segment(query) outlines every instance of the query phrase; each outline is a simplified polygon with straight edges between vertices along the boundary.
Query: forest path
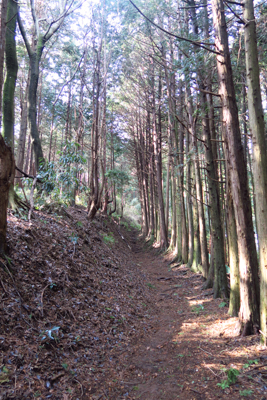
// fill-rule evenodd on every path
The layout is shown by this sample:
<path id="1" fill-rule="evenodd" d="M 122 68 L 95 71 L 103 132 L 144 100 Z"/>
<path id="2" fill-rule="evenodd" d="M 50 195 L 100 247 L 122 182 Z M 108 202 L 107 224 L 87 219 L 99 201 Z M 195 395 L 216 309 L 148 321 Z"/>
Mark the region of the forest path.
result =
<path id="1" fill-rule="evenodd" d="M 160 257 L 150 250 L 142 250 L 141 244 L 138 240 L 134 248 L 134 261 L 139 267 L 145 278 L 145 283 L 150 289 L 151 299 L 156 307 L 148 310 L 148 332 L 136 344 L 129 348 L 124 359 L 124 365 L 128 365 L 123 375 L 123 380 L 129 391 L 129 398 L 147 400 L 196 399 L 244 399 L 248 397 L 252 399 L 265 399 L 263 386 L 257 389 L 242 375 L 235 384 L 223 390 L 216 385 L 227 378 L 224 369 L 236 368 L 240 371 L 248 359 L 256 359 L 260 356 L 257 350 L 258 339 L 254 337 L 241 339 L 235 335 L 234 329 L 237 319 L 228 317 L 227 308 L 221 299 L 214 300 L 212 296 L 212 290 L 203 291 L 201 287 L 203 283 L 201 275 L 192 273 L 185 265 L 172 268 L 168 261 L 168 257 Z"/>

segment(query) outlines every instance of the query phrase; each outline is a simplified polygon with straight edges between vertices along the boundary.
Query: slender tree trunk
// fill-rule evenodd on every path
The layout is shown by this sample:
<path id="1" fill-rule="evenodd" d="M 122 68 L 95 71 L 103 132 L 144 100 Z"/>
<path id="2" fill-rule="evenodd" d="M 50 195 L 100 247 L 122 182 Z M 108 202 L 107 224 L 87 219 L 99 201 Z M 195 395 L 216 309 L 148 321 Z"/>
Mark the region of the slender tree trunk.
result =
<path id="1" fill-rule="evenodd" d="M 71 81 L 68 86 L 68 99 L 66 113 L 65 133 L 65 142 L 70 141 L 71 139 L 71 116 L 71 108 L 72 98 Z"/>
<path id="2" fill-rule="evenodd" d="M 187 264 L 189 268 L 191 268 L 193 264 L 194 254 L 194 230 L 193 211 L 192 190 L 191 185 L 192 187 L 192 183 L 191 170 L 192 165 L 191 159 L 188 159 L 186 167 L 187 187 L 187 199 L 188 221 L 188 234 L 189 232 L 188 241 L 189 253 L 188 264 Z M 189 152 L 189 133 L 187 130 L 186 137 L 186 153 L 188 156 Z"/>
<path id="3" fill-rule="evenodd" d="M 153 95 L 152 113 L 153 119 L 153 137 L 154 155 L 156 170 L 157 192 L 158 201 L 159 209 L 160 222 L 159 226 L 160 232 L 160 247 L 166 250 L 168 243 L 165 220 L 164 203 L 163 197 L 162 178 L 162 173 L 161 150 L 161 117 L 159 111 L 159 124 L 157 124 L 156 113 L 155 86 L 154 83 L 154 78 L 152 87 Z M 159 80 L 159 92 L 161 85 Z"/>
<path id="4" fill-rule="evenodd" d="M 48 160 L 50 163 L 52 156 L 52 147 L 54 131 L 54 126 L 55 112 L 54 105 L 53 105 L 51 121 L 50 133 L 49 146 Z"/>
<path id="5" fill-rule="evenodd" d="M 199 227 L 199 234 L 201 250 L 201 255 L 202 273 L 204 278 L 207 279 L 208 275 L 209 265 L 208 256 L 207 241 L 205 221 L 203 203 L 202 184 L 200 175 L 200 171 L 198 153 L 197 141 L 195 129 L 195 123 L 193 119 L 193 113 L 192 109 L 190 89 L 187 84 L 187 97 L 189 118 L 190 130 L 192 137 L 192 143 L 194 151 L 194 161 L 195 173 L 196 191 L 197 205 L 198 209 Z"/>
<path id="6" fill-rule="evenodd" d="M 227 208 L 227 232 L 228 240 L 229 256 L 230 278 L 230 295 L 229 308 L 228 313 L 232 316 L 238 316 L 240 305 L 240 282 L 239 271 L 238 248 L 237 237 L 236 224 L 234 212 L 233 200 L 232 196 L 229 172 L 227 171 Z"/>
<path id="7" fill-rule="evenodd" d="M 7 218 L 7 212 L 9 191 L 10 185 L 13 185 L 14 176 L 15 172 L 15 165 L 13 153 L 11 147 L 7 146 L 4 141 L 3 137 L 0 134 L 0 194 L 1 192 L 0 201 L 0 254 L 2 255 L 6 250 L 6 240 Z"/>
<path id="8" fill-rule="evenodd" d="M 100 75 L 101 59 L 102 43 L 102 39 L 97 52 L 96 69 L 96 85 L 95 106 L 95 110 L 93 119 L 92 136 L 92 145 L 91 168 L 91 176 L 90 189 L 91 191 L 88 206 L 88 217 L 91 221 L 95 216 L 101 204 L 101 195 L 99 185 L 99 139 L 100 106 L 100 88 L 102 83 Z"/>
<path id="9" fill-rule="evenodd" d="M 185 203 L 184 196 L 184 151 L 183 153 L 184 145 L 184 129 L 185 128 L 181 127 L 179 133 L 179 149 L 180 154 L 178 158 L 179 159 L 179 163 L 181 166 L 178 177 L 180 189 L 181 197 L 181 208 L 182 230 L 182 259 L 183 263 L 187 264 L 188 260 L 188 233 L 186 219 Z M 181 98 L 183 96 L 180 96 L 180 100 Z"/>
<path id="10" fill-rule="evenodd" d="M 32 140 L 32 145 L 34 153 L 34 157 L 35 167 L 38 172 L 39 166 L 41 162 L 43 162 L 44 158 L 40 139 L 37 124 L 37 93 L 39 74 L 39 66 L 41 54 L 33 53 L 30 57 L 30 77 L 28 99 L 28 122 L 31 136 Z"/>
<path id="11" fill-rule="evenodd" d="M 171 174 L 171 186 L 172 206 L 172 226 L 171 235 L 170 250 L 174 250 L 176 246 L 177 238 L 177 222 L 176 215 L 177 217 L 176 197 L 176 179 L 174 171 L 174 165 L 172 165 Z"/>
<path id="12" fill-rule="evenodd" d="M 214 250 L 214 298 L 221 297 L 228 298 L 228 292 L 226 271 L 224 253 L 224 242 L 223 231 L 221 221 L 221 213 L 217 180 L 213 158 L 210 130 L 206 96 L 204 92 L 201 93 L 202 106 L 204 115 L 202 120 L 205 142 L 205 147 L 206 167 L 208 182 L 211 222 L 212 220 L 211 227 L 212 242 Z"/>
<path id="13" fill-rule="evenodd" d="M 5 49 L 6 33 L 6 24 L 7 18 L 6 20 L 7 10 L 7 6 L 8 0 L 2 0 L 1 5 L 0 27 L 0 129 L 1 131 L 2 121 L 2 96 L 3 80 L 4 60 Z"/>
<path id="14" fill-rule="evenodd" d="M 256 211 L 257 229 L 259 245 L 259 260 L 261 279 L 260 315 L 261 329 L 263 333 L 263 337 L 266 346 L 267 328 L 266 324 L 267 322 L 267 157 L 265 137 L 265 130 L 259 76 L 258 53 L 257 48 L 256 23 L 254 13 L 253 0 L 244 0 L 243 15 L 246 22 L 244 29 L 246 67 L 248 90 L 248 97 L 249 119 L 253 142 L 253 173 L 255 185 L 257 189 L 255 193 L 256 199 Z"/>
<path id="15" fill-rule="evenodd" d="M 168 236 L 169 226 L 168 228 L 169 222 L 169 215 L 170 195 L 169 197 L 170 191 L 170 175 L 171 155 L 170 156 L 171 149 L 171 128 L 169 124 L 168 131 L 168 152 L 167 167 L 166 186 L 166 192 L 165 211 L 165 221 L 167 234 Z"/>
<path id="16" fill-rule="evenodd" d="M 153 109 L 154 123 L 153 130 L 154 150 L 154 154 L 156 166 L 157 191 L 158 191 L 159 210 L 160 214 L 160 242 L 161 248 L 166 249 L 167 247 L 168 242 L 166 232 L 165 218 L 164 207 L 163 195 L 162 186 L 162 177 L 161 168 L 160 157 L 158 149 L 158 139 L 156 121 L 155 109 Z"/>
<path id="17" fill-rule="evenodd" d="M 23 170 L 24 164 L 25 153 L 25 149 L 27 133 L 27 116 L 28 112 L 27 107 L 27 103 L 28 87 L 29 79 L 27 79 L 27 83 L 24 94 L 22 88 L 21 89 L 21 112 L 20 127 L 20 131 L 18 144 L 17 157 L 16 165 L 17 165 L 19 169 Z M 19 183 L 20 186 L 21 184 L 21 179 L 17 179 L 15 183 Z M 17 176 L 21 176 L 21 175 L 18 170 L 17 172 Z"/>

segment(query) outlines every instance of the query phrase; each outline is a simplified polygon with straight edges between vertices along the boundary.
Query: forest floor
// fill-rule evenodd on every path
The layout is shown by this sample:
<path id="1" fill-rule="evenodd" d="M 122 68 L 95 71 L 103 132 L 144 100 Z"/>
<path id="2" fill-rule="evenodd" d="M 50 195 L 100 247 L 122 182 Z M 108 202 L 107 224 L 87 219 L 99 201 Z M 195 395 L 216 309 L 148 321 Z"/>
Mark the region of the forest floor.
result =
<path id="1" fill-rule="evenodd" d="M 8 225 L 9 254 L 7 259 L 0 259 L 0 399 L 104 400 L 135 399 L 150 400 L 252 399 L 267 400 L 267 352 L 260 344 L 258 335 L 240 339 L 235 330 L 237 320 L 228 316 L 225 302 L 220 299 L 213 300 L 212 290 L 202 290 L 203 281 L 200 275 L 192 272 L 184 265 L 170 264 L 172 255 L 159 256 L 156 249 L 144 248 L 142 238 L 124 221 L 119 222 L 107 217 L 100 216 L 90 224 L 82 207 L 66 208 L 54 205 L 50 210 L 34 212 L 31 223 L 9 212 Z"/>

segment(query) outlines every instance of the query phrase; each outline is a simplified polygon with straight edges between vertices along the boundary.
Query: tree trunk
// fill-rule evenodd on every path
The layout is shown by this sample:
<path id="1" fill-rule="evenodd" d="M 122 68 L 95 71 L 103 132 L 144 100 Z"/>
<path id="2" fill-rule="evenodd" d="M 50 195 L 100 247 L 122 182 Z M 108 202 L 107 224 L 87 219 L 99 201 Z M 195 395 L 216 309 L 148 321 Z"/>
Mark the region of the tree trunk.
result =
<path id="1" fill-rule="evenodd" d="M 4 85 L 3 96 L 3 135 L 5 139 L 6 144 L 11 147 L 14 152 L 14 98 L 17 75 L 18 67 L 16 51 L 15 33 L 16 29 L 17 20 L 16 16 L 17 12 L 18 4 L 12 0 L 8 0 L 7 19 L 9 21 L 7 25 L 6 36 L 6 44 L 5 48 L 6 60 L 6 77 Z"/>
<path id="2" fill-rule="evenodd" d="M 238 115 L 231 64 L 223 1 L 221 0 L 212 0 L 212 5 L 213 19 L 215 30 L 215 42 L 216 50 L 221 54 L 217 56 L 217 65 L 219 84 L 219 92 L 221 96 L 223 118 L 226 150 L 226 157 L 229 168 L 234 207 L 237 226 L 238 247 L 239 253 L 240 287 L 240 299 L 241 303 L 239 315 L 240 325 L 242 335 L 247 335 L 251 334 L 259 329 L 259 306 L 260 302 L 259 295 L 258 265 L 252 219 L 252 213 L 247 180 L 247 173 L 244 156 L 239 125 Z"/>
<path id="3" fill-rule="evenodd" d="M 202 275 L 206 280 L 208 276 L 209 265 L 208 256 L 207 241 L 205 221 L 203 202 L 202 186 L 200 174 L 199 160 L 196 134 L 195 127 L 195 122 L 193 118 L 193 113 L 191 101 L 191 96 L 190 91 L 188 83 L 186 88 L 187 94 L 187 98 L 189 118 L 190 132 L 192 136 L 192 144 L 194 151 L 194 161 L 195 173 L 196 191 L 197 205 L 198 209 L 199 227 L 199 233 L 201 252 Z"/>
<path id="4" fill-rule="evenodd" d="M 10 185 L 13 185 L 14 176 L 15 172 L 15 165 L 13 153 L 11 147 L 7 146 L 4 141 L 3 137 L 0 134 L 0 194 L 1 192 L 0 201 L 0 255 L 4 254 L 6 251 L 6 241 L 7 219 L 7 212 L 9 191 Z"/>
<path id="5" fill-rule="evenodd" d="M 226 271 L 224 253 L 224 242 L 223 231 L 221 221 L 221 213 L 218 188 L 217 179 L 213 158 L 209 120 L 206 97 L 206 95 L 203 91 L 200 96 L 204 115 L 202 120 L 205 144 L 206 169 L 207 173 L 209 194 L 209 200 L 211 221 L 211 228 L 212 242 L 214 250 L 214 298 L 221 297 L 228 298 L 228 292 Z"/>
<path id="6" fill-rule="evenodd" d="M 156 168 L 156 178 L 157 182 L 158 200 L 159 204 L 160 222 L 160 244 L 161 248 L 166 249 L 168 244 L 168 240 L 167 240 L 165 220 L 164 205 L 163 197 L 162 182 L 162 176 L 160 158 L 158 146 L 158 136 L 157 131 L 155 109 L 153 109 L 153 117 L 154 121 L 153 128 L 154 153 Z"/>
<path id="7" fill-rule="evenodd" d="M 34 155 L 35 168 L 38 172 L 40 163 L 44 160 L 42 148 L 37 125 L 37 93 L 39 74 L 39 65 L 41 56 L 35 52 L 30 57 L 30 77 L 28 97 L 28 120 Z"/>
<path id="8" fill-rule="evenodd" d="M 26 140 L 27 132 L 27 112 L 28 114 L 27 105 L 28 85 L 29 79 L 28 79 L 24 94 L 22 88 L 21 89 L 21 111 L 20 126 L 20 130 L 18 143 L 17 158 L 16 164 L 19 169 L 23 170 L 24 165 L 25 151 Z M 19 183 L 20 186 L 21 184 L 21 179 L 17 179 L 16 178 L 15 183 Z M 17 176 L 21 177 L 21 175 L 18 170 L 17 172 Z"/>
<path id="9" fill-rule="evenodd" d="M 7 10 L 7 6 L 8 0 L 2 0 L 1 2 L 1 6 L 0 27 L 0 129 L 1 131 L 2 119 L 2 94 L 3 80 L 4 60 L 5 49 L 6 31 L 6 24 L 7 18 L 6 20 Z"/>
<path id="10" fill-rule="evenodd" d="M 258 53 L 257 48 L 256 25 L 254 13 L 253 0 L 244 0 L 243 15 L 246 22 L 244 29 L 246 67 L 248 91 L 249 122 L 252 134 L 253 146 L 253 174 L 256 190 L 255 194 L 256 198 L 256 216 L 259 247 L 259 259 L 261 279 L 260 314 L 261 329 L 266 346 L 267 329 L 266 325 L 267 321 L 267 157 L 265 137 L 265 130 L 259 76 Z"/>
<path id="11" fill-rule="evenodd" d="M 227 175 L 227 189 L 226 187 L 227 195 L 227 211 L 226 209 L 227 217 L 227 231 L 229 254 L 230 280 L 230 295 L 229 308 L 228 313 L 232 316 L 238 316 L 240 305 L 240 281 L 239 272 L 238 251 L 237 234 L 236 229 L 236 225 L 231 188 L 229 173 L 230 172 L 226 171 Z"/>
<path id="12" fill-rule="evenodd" d="M 101 62 L 102 38 L 97 53 L 97 55 L 95 77 L 96 81 L 95 85 L 96 87 L 95 102 L 95 108 L 93 116 L 92 134 L 91 167 L 90 195 L 88 205 L 88 217 L 91 221 L 95 216 L 101 204 L 101 195 L 99 185 L 99 137 L 100 107 L 100 88 L 102 84 L 100 74 Z"/>
<path id="13" fill-rule="evenodd" d="M 188 243 L 189 251 L 188 264 L 188 268 L 191 268 L 193 264 L 194 256 L 194 230 L 193 211 L 192 190 L 192 181 L 191 172 L 192 162 L 190 158 L 187 162 L 186 170 L 187 188 L 187 199 L 188 221 Z M 188 156 L 189 152 L 189 133 L 187 130 L 186 139 L 186 153 Z"/>
<path id="14" fill-rule="evenodd" d="M 66 5 L 66 0 L 60 2 L 60 17 L 48 24 L 45 35 L 40 34 L 40 30 L 39 21 L 36 15 L 35 5 L 33 1 L 31 3 L 31 12 L 33 17 L 34 29 L 32 30 L 34 35 L 32 48 L 27 37 L 27 35 L 20 17 L 20 13 L 18 11 L 17 17 L 20 30 L 22 36 L 28 53 L 30 66 L 30 76 L 28 100 L 28 119 L 35 159 L 35 168 L 38 172 L 40 163 L 44 161 L 43 153 L 37 125 L 37 94 L 40 62 L 45 45 L 54 34 L 58 31 L 62 24 L 67 13 L 65 13 Z"/>

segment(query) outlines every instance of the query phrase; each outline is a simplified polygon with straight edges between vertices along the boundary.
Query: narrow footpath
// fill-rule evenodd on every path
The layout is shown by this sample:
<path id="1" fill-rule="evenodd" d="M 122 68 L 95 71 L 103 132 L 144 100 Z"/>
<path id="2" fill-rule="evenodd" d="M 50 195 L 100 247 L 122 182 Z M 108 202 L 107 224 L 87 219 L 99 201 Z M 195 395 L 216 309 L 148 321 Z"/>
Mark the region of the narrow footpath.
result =
<path id="1" fill-rule="evenodd" d="M 260 345 L 258 337 L 241 338 L 236 335 L 235 328 L 237 319 L 229 317 L 227 313 L 227 304 L 220 299 L 213 299 L 211 290 L 201 290 L 203 282 L 201 275 L 193 273 L 184 265 L 180 266 L 171 265 L 167 257 L 158 256 L 155 251 L 141 249 L 141 243 L 137 241 L 133 250 L 136 263 L 144 275 L 145 283 L 150 289 L 151 297 L 154 307 L 147 310 L 147 314 L 149 328 L 148 333 L 126 352 L 123 360 L 126 368 L 123 372 L 121 381 L 128 390 L 122 398 L 149 400 L 192 399 L 200 400 L 227 399 L 267 399 L 266 384 L 266 353 Z M 227 374 L 228 370 L 239 370 L 239 376 L 236 382 L 223 389 L 219 384 L 227 380 Z"/>
<path id="2" fill-rule="evenodd" d="M 158 251 L 144 246 L 144 241 L 131 227 L 129 222 L 100 216 L 89 222 L 84 207 L 68 207 L 55 206 L 48 212 L 34 210 L 34 217 L 30 223 L 10 212 L 8 220 L 8 231 L 9 259 L 0 259 L 0 400 L 125 400 L 175 400 L 213 400 L 218 399 L 233 400 L 240 399 L 267 400 L 267 351 L 260 345 L 259 336 L 240 338 L 235 330 L 237 319 L 229 317 L 227 300 L 213 298 L 212 289 L 202 291 L 203 281 L 201 275 L 193 273 L 184 265 L 171 264 L 172 255 L 160 256 Z"/>

